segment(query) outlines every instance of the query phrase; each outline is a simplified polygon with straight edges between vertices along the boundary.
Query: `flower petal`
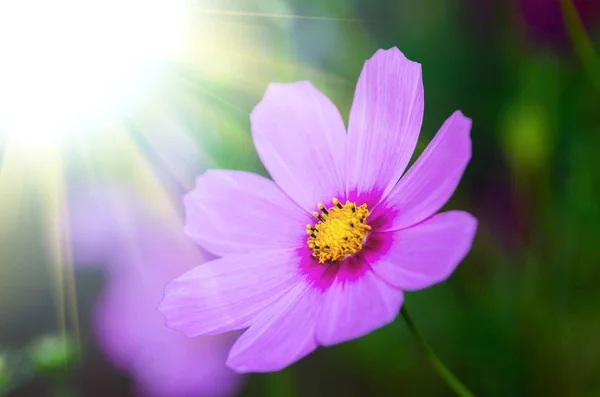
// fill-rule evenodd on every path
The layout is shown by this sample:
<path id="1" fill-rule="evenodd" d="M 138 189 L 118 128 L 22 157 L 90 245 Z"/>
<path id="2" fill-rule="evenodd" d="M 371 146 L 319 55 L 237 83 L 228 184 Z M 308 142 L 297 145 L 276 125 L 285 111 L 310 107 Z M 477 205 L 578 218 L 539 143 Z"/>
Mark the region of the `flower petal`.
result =
<path id="1" fill-rule="evenodd" d="M 322 298 L 322 293 L 305 280 L 299 283 L 259 318 L 238 340 L 231 349 L 228 360 L 227 365 L 238 372 L 263 372 L 278 371 L 299 360 L 314 350 L 317 346 L 314 332 L 320 299 Z"/>
<path id="2" fill-rule="evenodd" d="M 375 272 L 389 283 L 404 290 L 416 290 L 424 288 L 447 279 L 470 250 L 476 229 L 477 221 L 471 214 L 461 211 L 448 211 L 436 215 L 415 226 L 395 232 L 373 233 L 370 237 L 365 255 Z"/>
<path id="3" fill-rule="evenodd" d="M 347 185 L 350 198 L 359 193 L 371 195 L 375 195 L 380 198 L 389 192 L 403 173 L 414 151 L 420 131 L 423 115 L 423 88 L 420 64 L 408 60 L 397 48 L 386 50 L 378 50 L 370 60 L 366 61 L 358 81 L 349 119 L 348 136 L 348 144 L 346 153 Z"/>
<path id="4" fill-rule="evenodd" d="M 193 240 L 207 250 L 219 256 L 235 253 L 242 253 L 275 248 L 293 248 L 306 244 L 306 224 L 312 221 L 311 216 L 302 210 L 272 181 L 258 175 L 241 171 L 219 170 L 210 170 L 198 178 L 195 189 L 184 197 L 186 212 L 186 232 Z"/>
<path id="5" fill-rule="evenodd" d="M 385 199 L 383 203 L 376 208 L 372 216 L 377 218 L 381 213 L 387 220 L 378 231 L 398 230 L 415 224 L 429 217 L 439 210 L 453 194 L 471 157 L 471 141 L 469 135 L 471 127 L 471 120 L 463 115 L 460 111 L 456 111 L 446 120 L 436 135 L 419 158 Z"/>
<path id="6" fill-rule="evenodd" d="M 235 335 L 227 334 L 190 339 L 178 332 L 167 329 L 163 326 L 165 333 L 171 335 L 160 340 L 152 340 L 146 345 L 140 345 L 140 351 L 136 362 L 130 371 L 138 384 L 136 395 L 152 397 L 199 396 L 222 397 L 236 395 L 242 385 L 243 377 L 225 366 L 226 357 Z M 139 332 L 145 331 L 141 328 Z"/>
<path id="7" fill-rule="evenodd" d="M 181 333 L 165 327 L 163 318 L 156 310 L 156 305 L 162 295 L 163 285 L 150 274 L 144 271 L 144 277 L 125 276 L 111 277 L 108 286 L 97 303 L 95 313 L 95 332 L 102 350 L 116 366 L 129 372 L 134 378 L 141 395 L 148 396 L 187 396 L 196 395 L 227 396 L 239 389 L 241 378 L 225 366 L 226 355 L 233 343 L 234 334 L 225 334 L 189 339 Z"/>
<path id="8" fill-rule="evenodd" d="M 248 327 L 255 317 L 293 287 L 302 277 L 298 267 L 300 260 L 295 250 L 275 250 L 227 256 L 196 267 L 169 283 L 165 289 L 165 296 L 159 307 L 165 318 L 168 327 L 185 332 L 188 337 L 206 334 L 214 334 Z"/>
<path id="9" fill-rule="evenodd" d="M 403 295 L 402 291 L 389 285 L 381 279 L 369 268 L 362 274 L 357 277 L 350 273 L 349 266 L 342 266 L 331 286 L 326 290 L 319 316 L 316 332 L 317 339 L 321 345 L 332 345 L 360 337 L 376 329 L 393 321 L 398 313 L 403 301 Z"/>
<path id="10" fill-rule="evenodd" d="M 334 104 L 307 80 L 294 83 L 273 83 L 269 85 L 262 100 L 251 113 L 251 124 L 254 142 L 260 158 L 274 180 L 286 193 L 302 207 L 311 213 L 317 209 L 317 204 L 331 201 L 332 197 L 339 196 L 344 193 L 343 179 L 340 173 L 346 136 L 343 120 Z"/>

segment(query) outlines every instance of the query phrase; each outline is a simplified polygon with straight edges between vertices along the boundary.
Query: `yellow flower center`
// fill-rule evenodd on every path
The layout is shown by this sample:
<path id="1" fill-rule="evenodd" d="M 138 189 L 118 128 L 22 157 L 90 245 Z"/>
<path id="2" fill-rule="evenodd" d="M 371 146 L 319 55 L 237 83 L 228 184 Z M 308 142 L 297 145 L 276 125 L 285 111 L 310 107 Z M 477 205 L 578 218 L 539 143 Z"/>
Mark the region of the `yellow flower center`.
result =
<path id="1" fill-rule="evenodd" d="M 365 221 L 369 213 L 366 203 L 358 206 L 353 202 L 347 201 L 342 205 L 338 199 L 334 198 L 333 201 L 334 206 L 327 209 L 321 204 L 317 204 L 320 212 L 315 211 L 314 214 L 319 220 L 315 225 L 307 224 L 308 245 L 312 250 L 312 256 L 319 259 L 319 263 L 343 261 L 346 257 L 361 251 L 366 237 L 371 228 Z"/>

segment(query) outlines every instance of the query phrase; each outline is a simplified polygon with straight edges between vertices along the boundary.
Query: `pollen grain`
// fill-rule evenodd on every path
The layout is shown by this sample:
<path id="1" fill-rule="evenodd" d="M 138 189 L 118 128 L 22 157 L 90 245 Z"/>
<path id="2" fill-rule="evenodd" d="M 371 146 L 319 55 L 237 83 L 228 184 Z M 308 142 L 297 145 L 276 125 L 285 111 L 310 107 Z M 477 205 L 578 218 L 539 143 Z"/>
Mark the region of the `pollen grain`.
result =
<path id="1" fill-rule="evenodd" d="M 308 224 L 306 230 L 309 237 L 307 242 L 312 251 L 312 256 L 318 259 L 319 263 L 332 262 L 339 262 L 352 255 L 362 250 L 367 235 L 372 228 L 365 223 L 369 214 L 366 203 L 358 206 L 353 202 L 348 201 L 344 204 L 334 197 L 332 208 L 327 208 L 322 204 L 318 204 L 319 212 L 315 210 L 314 215 L 318 220 L 314 225 Z"/>

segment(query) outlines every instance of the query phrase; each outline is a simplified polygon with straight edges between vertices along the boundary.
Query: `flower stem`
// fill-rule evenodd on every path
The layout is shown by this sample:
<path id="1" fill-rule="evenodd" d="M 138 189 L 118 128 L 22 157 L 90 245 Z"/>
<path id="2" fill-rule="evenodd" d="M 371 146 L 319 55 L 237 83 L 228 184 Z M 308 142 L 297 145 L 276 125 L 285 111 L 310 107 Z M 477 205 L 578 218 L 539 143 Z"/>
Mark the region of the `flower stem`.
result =
<path id="1" fill-rule="evenodd" d="M 446 383 L 458 396 L 465 397 L 474 397 L 474 394 L 468 390 L 437 356 L 425 339 L 407 311 L 406 305 L 403 305 L 400 312 L 407 324 L 410 330 L 414 336 L 419 342 L 427 354 L 429 360 L 440 376 Z"/>
<path id="2" fill-rule="evenodd" d="M 591 81 L 594 85 L 600 94 L 600 58 L 595 49 L 592 41 L 584 25 L 576 8 L 571 0 L 559 0 L 562 14 L 565 26 L 575 51 L 583 67 L 588 74 Z"/>

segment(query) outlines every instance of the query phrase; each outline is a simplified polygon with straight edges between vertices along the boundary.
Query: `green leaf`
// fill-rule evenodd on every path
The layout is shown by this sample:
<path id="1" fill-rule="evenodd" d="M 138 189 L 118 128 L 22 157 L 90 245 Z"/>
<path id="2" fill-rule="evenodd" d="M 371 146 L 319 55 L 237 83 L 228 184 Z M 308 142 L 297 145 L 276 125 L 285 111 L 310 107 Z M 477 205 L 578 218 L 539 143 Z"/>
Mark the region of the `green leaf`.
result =
<path id="1" fill-rule="evenodd" d="M 590 79 L 600 95 L 600 59 L 584 26 L 576 9 L 570 0 L 560 0 L 561 10 L 567 31 L 576 53 L 583 67 L 588 74 Z"/>
<path id="2" fill-rule="evenodd" d="M 78 357 L 78 352 L 77 347 L 74 341 L 65 335 L 49 335 L 41 338 L 34 342 L 29 349 L 29 356 L 37 372 L 42 375 L 51 375 L 57 372 L 66 372 L 76 361 Z"/>

